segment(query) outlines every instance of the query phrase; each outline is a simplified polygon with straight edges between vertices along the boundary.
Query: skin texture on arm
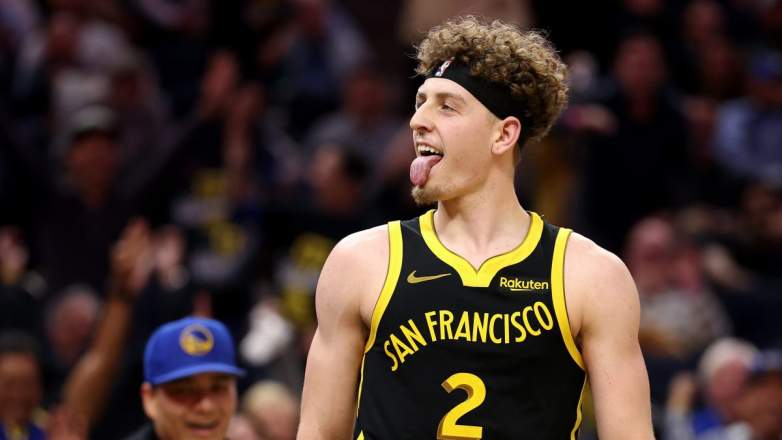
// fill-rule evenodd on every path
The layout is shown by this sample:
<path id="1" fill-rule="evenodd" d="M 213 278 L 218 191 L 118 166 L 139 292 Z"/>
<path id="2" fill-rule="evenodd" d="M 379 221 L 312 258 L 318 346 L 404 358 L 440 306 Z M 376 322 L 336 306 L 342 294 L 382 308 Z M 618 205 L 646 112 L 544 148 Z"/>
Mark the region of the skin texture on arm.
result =
<path id="1" fill-rule="evenodd" d="M 638 341 L 640 306 L 637 290 L 628 270 L 620 259 L 582 236 L 572 234 L 568 244 L 565 262 L 565 287 L 572 326 L 577 337 L 587 370 L 594 401 L 599 436 L 603 440 L 649 440 L 654 438 L 652 428 L 648 377 Z"/>
<path id="2" fill-rule="evenodd" d="M 389 248 L 387 227 L 382 226 L 354 234 L 345 238 L 333 249 L 322 270 L 316 292 L 316 306 L 318 325 L 308 356 L 302 400 L 301 420 L 297 438 L 304 440 L 335 439 L 351 439 L 355 418 L 360 369 L 368 332 L 368 322 L 384 281 L 388 265 Z"/>

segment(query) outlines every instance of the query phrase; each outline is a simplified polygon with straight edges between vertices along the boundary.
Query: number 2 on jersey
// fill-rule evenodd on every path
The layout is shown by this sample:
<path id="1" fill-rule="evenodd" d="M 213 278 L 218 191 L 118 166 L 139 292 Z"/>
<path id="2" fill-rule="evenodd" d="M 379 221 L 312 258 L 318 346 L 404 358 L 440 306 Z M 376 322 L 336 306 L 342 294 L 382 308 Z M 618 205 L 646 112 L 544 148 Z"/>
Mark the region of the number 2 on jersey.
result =
<path id="1" fill-rule="evenodd" d="M 459 418 L 481 405 L 485 399 L 486 395 L 486 389 L 482 380 L 475 374 L 461 372 L 453 374 L 442 383 L 442 387 L 449 393 L 456 389 L 463 389 L 467 394 L 467 399 L 456 406 L 445 414 L 439 423 L 437 433 L 437 440 L 477 440 L 482 438 L 482 427 L 478 426 L 456 424 Z"/>

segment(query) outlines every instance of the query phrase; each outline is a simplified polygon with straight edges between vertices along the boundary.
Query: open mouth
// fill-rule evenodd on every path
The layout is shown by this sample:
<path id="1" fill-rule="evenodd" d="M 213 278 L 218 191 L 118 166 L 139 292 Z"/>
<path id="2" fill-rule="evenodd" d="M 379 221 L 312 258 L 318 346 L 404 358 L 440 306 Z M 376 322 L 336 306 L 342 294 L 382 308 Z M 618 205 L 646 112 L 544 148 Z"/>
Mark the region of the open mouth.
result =
<path id="1" fill-rule="evenodd" d="M 429 177 L 431 170 L 441 161 L 444 156 L 442 151 L 427 144 L 421 143 L 415 143 L 417 158 L 411 163 L 410 172 L 410 178 L 413 185 L 421 187 L 425 185 Z"/>
<path id="2" fill-rule="evenodd" d="M 444 156 L 443 152 L 431 146 L 424 144 L 417 144 L 416 149 L 420 156 L 426 157 L 427 156 L 437 156 L 442 157 Z"/>
<path id="3" fill-rule="evenodd" d="M 187 428 L 197 433 L 204 434 L 208 434 L 214 431 L 219 425 L 219 421 L 215 421 L 213 422 L 186 422 Z"/>

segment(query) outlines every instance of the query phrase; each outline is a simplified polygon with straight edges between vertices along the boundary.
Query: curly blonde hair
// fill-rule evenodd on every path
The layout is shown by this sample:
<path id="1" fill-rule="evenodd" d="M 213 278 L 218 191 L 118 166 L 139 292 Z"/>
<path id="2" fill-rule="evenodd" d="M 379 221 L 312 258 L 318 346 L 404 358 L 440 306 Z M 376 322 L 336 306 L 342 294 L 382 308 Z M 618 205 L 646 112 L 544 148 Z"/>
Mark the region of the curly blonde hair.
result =
<path id="1" fill-rule="evenodd" d="M 568 88 L 566 81 L 567 69 L 550 42 L 542 35 L 534 31 L 524 31 L 498 20 L 488 23 L 474 16 L 465 16 L 448 21 L 431 29 L 418 47 L 416 57 L 419 62 L 415 72 L 427 76 L 443 62 L 452 58 L 469 66 L 471 75 L 480 77 L 491 82 L 507 85 L 513 98 L 520 102 L 522 114 L 528 126 L 521 128 L 527 132 L 524 136 L 526 142 L 537 142 L 545 136 L 566 104 Z"/>

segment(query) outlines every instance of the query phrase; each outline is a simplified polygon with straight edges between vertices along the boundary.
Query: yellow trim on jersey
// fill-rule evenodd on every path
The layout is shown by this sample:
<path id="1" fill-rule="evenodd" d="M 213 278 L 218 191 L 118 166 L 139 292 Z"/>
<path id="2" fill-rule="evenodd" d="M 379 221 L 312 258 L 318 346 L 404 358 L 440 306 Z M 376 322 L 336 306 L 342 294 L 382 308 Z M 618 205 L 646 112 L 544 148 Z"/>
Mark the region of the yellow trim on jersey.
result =
<path id="1" fill-rule="evenodd" d="M 586 392 L 587 386 L 587 378 L 585 375 L 584 381 L 577 406 L 576 413 L 576 420 L 570 436 L 570 440 L 576 440 L 579 428 L 582 422 L 583 415 L 582 412 L 582 407 L 584 400 Z"/>
<path id="2" fill-rule="evenodd" d="M 362 359 L 360 370 L 360 378 L 357 395 L 356 400 L 356 406 L 355 417 L 357 420 L 358 416 L 360 407 L 360 399 L 362 391 L 363 386 L 364 372 L 364 368 L 366 357 L 366 352 Z"/>
<path id="3" fill-rule="evenodd" d="M 389 241 L 389 260 L 387 274 L 380 294 L 375 305 L 372 316 L 371 321 L 369 337 L 365 346 L 365 353 L 370 350 L 375 341 L 378 326 L 381 319 L 395 289 L 400 275 L 402 263 L 403 246 L 400 221 L 394 221 L 388 223 Z"/>
<path id="4" fill-rule="evenodd" d="M 358 436 L 356 440 L 364 440 L 364 438 L 363 431 L 361 431 Z"/>
<path id="5" fill-rule="evenodd" d="M 552 297 L 555 313 L 562 336 L 567 349 L 573 360 L 583 369 L 585 369 L 584 361 L 577 347 L 571 332 L 567 310 L 564 289 L 564 260 L 567 243 L 571 230 L 564 228 L 560 228 L 556 238 L 552 263 L 551 279 L 552 283 Z"/>
<path id="6" fill-rule="evenodd" d="M 360 379 L 357 396 L 356 411 L 356 417 L 358 412 L 363 384 L 364 372 L 365 355 L 372 347 L 375 341 L 378 327 L 381 319 L 395 289 L 401 272 L 403 249 L 403 245 L 400 221 L 388 222 L 389 242 L 389 262 L 386 277 L 382 288 L 373 310 L 370 326 L 370 332 L 365 347 L 365 354 L 362 360 L 360 372 Z"/>
<path id="7" fill-rule="evenodd" d="M 464 286 L 477 287 L 488 287 L 499 270 L 522 261 L 530 255 L 537 245 L 541 237 L 543 228 L 543 221 L 536 213 L 530 212 L 531 221 L 529 231 L 520 245 L 514 249 L 506 253 L 492 257 L 484 262 L 477 271 L 467 260 L 445 247 L 440 241 L 435 230 L 433 216 L 435 210 L 431 210 L 420 217 L 419 222 L 422 235 L 429 249 L 441 260 L 456 270 L 459 274 Z"/>

